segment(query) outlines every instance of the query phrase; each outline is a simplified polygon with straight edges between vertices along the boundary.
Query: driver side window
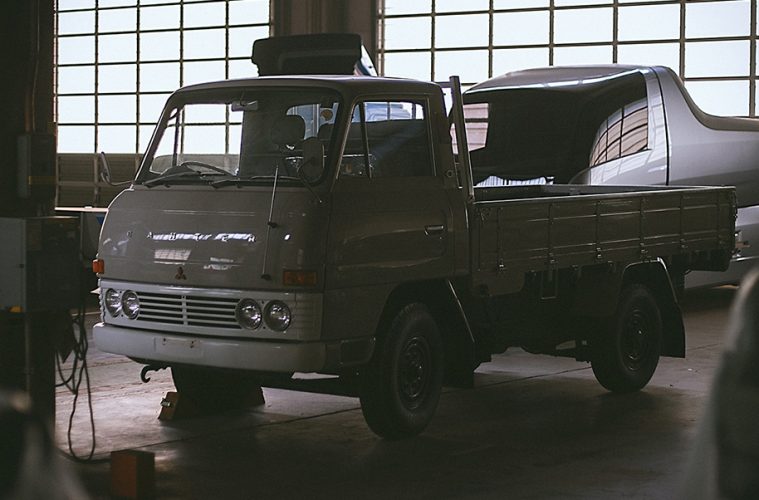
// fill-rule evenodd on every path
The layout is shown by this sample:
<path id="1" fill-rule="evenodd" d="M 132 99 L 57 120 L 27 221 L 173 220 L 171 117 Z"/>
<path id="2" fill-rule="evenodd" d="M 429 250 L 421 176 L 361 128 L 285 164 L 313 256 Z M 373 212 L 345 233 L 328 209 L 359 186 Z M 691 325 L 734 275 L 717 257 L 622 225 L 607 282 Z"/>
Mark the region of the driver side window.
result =
<path id="1" fill-rule="evenodd" d="M 373 101 L 357 103 L 353 113 L 340 171 L 341 176 L 399 177 L 420 176 L 433 176 L 434 170 L 430 150 L 429 129 L 425 103 L 409 101 Z"/>

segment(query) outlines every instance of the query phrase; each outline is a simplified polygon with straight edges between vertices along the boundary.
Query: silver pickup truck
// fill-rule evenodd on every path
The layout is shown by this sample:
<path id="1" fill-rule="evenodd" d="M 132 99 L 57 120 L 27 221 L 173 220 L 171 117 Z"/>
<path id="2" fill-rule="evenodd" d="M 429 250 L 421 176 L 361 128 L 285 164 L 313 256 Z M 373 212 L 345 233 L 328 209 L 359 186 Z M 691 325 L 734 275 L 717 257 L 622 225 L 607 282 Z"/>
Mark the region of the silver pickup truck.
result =
<path id="1" fill-rule="evenodd" d="M 736 240 L 737 250 L 726 273 L 692 272 L 685 279 L 688 287 L 739 282 L 748 269 L 759 262 L 759 120 L 713 116 L 702 111 L 694 102 L 675 73 L 670 68 L 617 65 L 543 68 L 512 72 L 481 83 L 468 90 L 464 96 L 475 183 L 485 186 L 543 182 L 612 185 L 731 185 L 737 188 L 738 211 Z"/>

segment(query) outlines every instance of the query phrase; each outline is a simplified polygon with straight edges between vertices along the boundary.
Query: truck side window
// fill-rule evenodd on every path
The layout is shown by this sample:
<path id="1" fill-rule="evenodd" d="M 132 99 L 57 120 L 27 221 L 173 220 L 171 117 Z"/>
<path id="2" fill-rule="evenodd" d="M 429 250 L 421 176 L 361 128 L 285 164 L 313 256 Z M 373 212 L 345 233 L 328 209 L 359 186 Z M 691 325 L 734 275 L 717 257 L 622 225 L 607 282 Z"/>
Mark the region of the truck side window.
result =
<path id="1" fill-rule="evenodd" d="M 639 152 L 647 148 L 648 142 L 648 114 L 647 99 L 644 98 L 633 102 L 617 110 L 602 122 L 596 134 L 591 152 L 590 167 Z"/>
<path id="2" fill-rule="evenodd" d="M 430 150 L 429 130 L 425 105 L 419 102 L 403 101 L 374 101 L 359 103 L 354 110 L 340 170 L 341 175 L 363 176 L 368 174 L 365 166 L 367 157 L 369 160 L 369 176 L 377 177 L 432 176 L 434 172 Z M 369 149 L 365 149 L 365 142 Z"/>

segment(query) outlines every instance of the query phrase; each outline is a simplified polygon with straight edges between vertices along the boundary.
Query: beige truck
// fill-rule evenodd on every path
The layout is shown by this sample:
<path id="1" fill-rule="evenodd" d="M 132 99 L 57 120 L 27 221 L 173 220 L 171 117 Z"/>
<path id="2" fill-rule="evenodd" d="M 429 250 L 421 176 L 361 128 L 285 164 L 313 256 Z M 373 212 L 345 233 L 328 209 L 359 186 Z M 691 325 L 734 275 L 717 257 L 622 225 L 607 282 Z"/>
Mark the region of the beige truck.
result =
<path id="1" fill-rule="evenodd" d="M 540 185 L 474 188 L 467 153 L 455 156 L 450 123 L 457 125 L 459 147 L 465 142 L 460 95 L 454 82 L 454 111 L 449 121 L 440 85 L 412 80 L 347 76 L 271 76 L 187 86 L 170 96 L 133 184 L 112 202 L 103 225 L 98 254 L 102 321 L 93 328 L 98 348 L 129 357 L 152 368 L 170 367 L 178 390 L 203 405 L 224 405 L 242 396 L 256 384 L 285 384 L 297 373 L 321 373 L 359 398 L 369 428 L 389 439 L 421 433 L 433 417 L 443 385 L 471 386 L 475 367 L 510 348 L 589 361 L 599 382 L 613 392 L 641 390 L 653 375 L 660 356 L 685 356 L 685 334 L 673 282 L 691 269 L 718 270 L 726 268 L 734 246 L 736 203 L 733 188 Z"/>

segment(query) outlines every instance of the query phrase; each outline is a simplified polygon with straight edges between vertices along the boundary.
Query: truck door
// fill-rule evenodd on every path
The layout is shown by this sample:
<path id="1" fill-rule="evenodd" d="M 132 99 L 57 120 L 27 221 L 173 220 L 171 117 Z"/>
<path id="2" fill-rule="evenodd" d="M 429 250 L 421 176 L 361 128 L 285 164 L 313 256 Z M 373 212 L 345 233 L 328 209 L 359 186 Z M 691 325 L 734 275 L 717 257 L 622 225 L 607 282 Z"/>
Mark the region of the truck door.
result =
<path id="1" fill-rule="evenodd" d="M 436 172 L 432 144 L 427 99 L 414 100 L 361 101 L 354 107 L 351 124 L 346 139 L 332 200 L 327 278 L 333 287 L 402 282 L 450 275 L 453 269 L 453 234 L 451 224 L 451 209 L 441 173 Z"/>

